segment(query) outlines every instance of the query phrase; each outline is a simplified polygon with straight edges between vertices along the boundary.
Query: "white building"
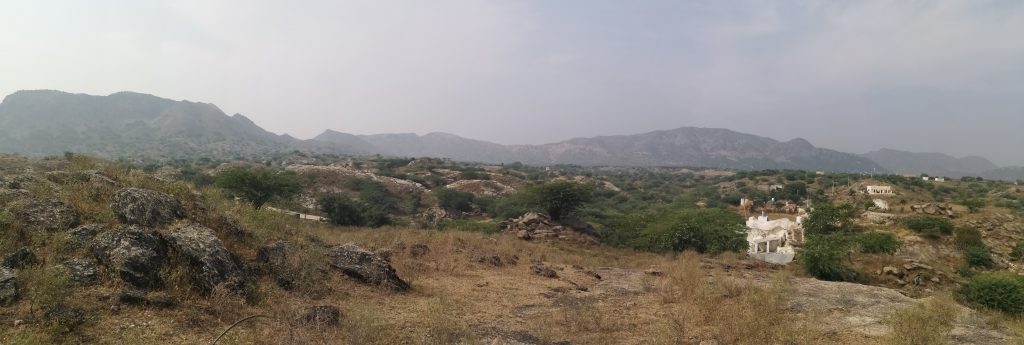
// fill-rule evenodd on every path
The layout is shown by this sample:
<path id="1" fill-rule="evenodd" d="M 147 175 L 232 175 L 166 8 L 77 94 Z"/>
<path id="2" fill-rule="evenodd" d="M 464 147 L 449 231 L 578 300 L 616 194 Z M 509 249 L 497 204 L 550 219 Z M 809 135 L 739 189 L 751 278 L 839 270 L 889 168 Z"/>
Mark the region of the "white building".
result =
<path id="1" fill-rule="evenodd" d="M 762 215 L 758 217 L 749 217 L 746 223 L 747 227 L 748 253 L 751 257 L 772 263 L 785 264 L 793 260 L 795 253 L 793 245 L 803 242 L 804 235 L 801 223 L 802 217 L 797 217 L 796 223 L 787 218 L 772 220 L 768 220 L 768 216 Z"/>
<path id="2" fill-rule="evenodd" d="M 870 195 L 894 195 L 894 192 L 890 186 L 880 186 L 870 185 L 866 187 L 866 193 Z"/>

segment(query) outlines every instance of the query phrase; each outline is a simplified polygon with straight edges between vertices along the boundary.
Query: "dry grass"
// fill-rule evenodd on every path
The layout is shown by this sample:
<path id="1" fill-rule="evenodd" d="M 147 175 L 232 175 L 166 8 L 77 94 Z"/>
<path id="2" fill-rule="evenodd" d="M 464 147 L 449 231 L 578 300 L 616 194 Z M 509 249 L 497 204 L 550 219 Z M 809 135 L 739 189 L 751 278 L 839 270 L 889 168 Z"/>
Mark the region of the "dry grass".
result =
<path id="1" fill-rule="evenodd" d="M 911 307 L 895 312 L 890 318 L 889 322 L 894 329 L 886 340 L 888 344 L 897 345 L 919 345 L 946 344 L 948 335 L 959 313 L 954 301 L 947 297 L 934 297 L 925 302 L 916 304 Z"/>

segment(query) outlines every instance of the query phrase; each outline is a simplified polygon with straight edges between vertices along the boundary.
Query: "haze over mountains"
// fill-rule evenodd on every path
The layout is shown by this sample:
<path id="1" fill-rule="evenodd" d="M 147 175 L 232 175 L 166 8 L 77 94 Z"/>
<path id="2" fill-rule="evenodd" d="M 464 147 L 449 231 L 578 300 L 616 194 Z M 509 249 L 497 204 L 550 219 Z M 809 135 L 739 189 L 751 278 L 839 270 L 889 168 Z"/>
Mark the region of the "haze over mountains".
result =
<path id="1" fill-rule="evenodd" d="M 916 153 L 885 149 L 858 155 L 817 147 L 800 138 L 784 142 L 725 129 L 685 127 L 639 134 L 578 138 L 542 145 L 504 145 L 461 137 L 447 133 L 355 135 L 329 130 L 308 141 L 268 132 L 240 114 L 229 116 L 212 104 L 170 100 L 140 93 L 120 92 L 105 97 L 46 90 L 16 92 L 6 97 L 0 105 L 0 151 L 36 155 L 50 155 L 70 151 L 113 157 L 139 157 L 166 158 L 208 156 L 223 157 L 250 156 L 292 150 L 342 154 L 376 154 L 413 157 L 447 157 L 455 160 L 500 163 L 520 162 L 535 165 L 565 164 L 639 166 L 691 166 L 739 169 L 791 169 L 866 172 L 927 173 L 932 175 L 956 177 L 967 175 L 1006 179 L 1024 178 L 1024 168 L 1014 167 L 1001 168 L 982 157 L 957 158 L 938 153 Z"/>

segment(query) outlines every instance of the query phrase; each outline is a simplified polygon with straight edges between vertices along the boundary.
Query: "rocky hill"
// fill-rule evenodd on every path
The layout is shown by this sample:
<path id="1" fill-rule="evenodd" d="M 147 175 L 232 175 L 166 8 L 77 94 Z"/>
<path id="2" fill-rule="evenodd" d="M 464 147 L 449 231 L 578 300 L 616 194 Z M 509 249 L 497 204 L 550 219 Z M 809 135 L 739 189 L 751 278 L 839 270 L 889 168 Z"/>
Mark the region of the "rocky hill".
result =
<path id="1" fill-rule="evenodd" d="M 883 171 L 882 167 L 867 159 L 850 154 L 815 147 L 802 138 L 781 142 L 768 138 L 721 129 L 709 128 L 683 127 L 677 129 L 630 135 L 579 138 L 543 145 L 503 145 L 465 138 L 445 133 L 432 133 L 421 136 L 414 134 L 389 134 L 354 136 L 344 136 L 346 142 L 359 138 L 376 148 L 378 152 L 391 155 L 416 157 L 423 156 L 447 157 L 455 160 L 494 163 L 507 163 L 518 162 L 535 165 L 571 164 L 589 166 L 696 166 L 750 170 L 755 169 L 801 169 L 860 172 Z M 340 133 L 329 130 L 314 139 L 335 142 Z"/>
<path id="2" fill-rule="evenodd" d="M 105 97 L 46 90 L 31 91 L 20 91 L 6 97 L 0 105 L 0 151 L 39 155 L 59 154 L 68 151 L 89 153 L 113 158 L 122 157 L 172 158 L 200 155 L 228 157 L 264 154 L 296 149 L 311 151 L 359 151 L 354 148 L 317 141 L 303 141 L 287 136 L 280 136 L 266 131 L 241 114 L 228 116 L 213 104 L 171 100 L 141 93 L 119 92 Z"/>

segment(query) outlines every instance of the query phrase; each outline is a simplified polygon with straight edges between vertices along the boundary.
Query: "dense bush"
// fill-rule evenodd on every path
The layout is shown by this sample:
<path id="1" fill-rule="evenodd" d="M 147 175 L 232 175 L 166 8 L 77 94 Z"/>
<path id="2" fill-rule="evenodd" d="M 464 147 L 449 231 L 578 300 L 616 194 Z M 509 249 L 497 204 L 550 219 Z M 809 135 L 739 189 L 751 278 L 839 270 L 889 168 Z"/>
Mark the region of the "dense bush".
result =
<path id="1" fill-rule="evenodd" d="M 803 227 L 808 234 L 828 234 L 840 232 L 851 232 L 857 230 L 854 224 L 853 219 L 857 216 L 859 211 L 856 206 L 850 204 L 838 205 L 824 203 L 816 206 L 808 216 L 807 220 L 803 222 Z"/>
<path id="2" fill-rule="evenodd" d="M 522 191 L 523 195 L 521 197 L 526 206 L 539 209 L 545 212 L 554 220 L 559 220 L 564 216 L 568 215 L 574 212 L 586 203 L 591 200 L 593 189 L 592 185 L 583 184 L 570 181 L 554 181 L 541 184 L 530 185 L 526 189 Z"/>
<path id="3" fill-rule="evenodd" d="M 929 216 L 918 216 L 906 220 L 905 223 L 907 227 L 929 238 L 937 238 L 943 235 L 948 235 L 952 233 L 954 229 L 954 224 L 945 218 Z"/>
<path id="4" fill-rule="evenodd" d="M 1002 311 L 1009 314 L 1017 315 L 1024 314 L 1024 277 L 1008 272 L 984 273 L 973 276 L 969 281 L 960 288 L 959 293 L 967 302 Z"/>
<path id="5" fill-rule="evenodd" d="M 901 246 L 901 242 L 892 234 L 880 232 L 869 232 L 857 235 L 856 242 L 859 247 L 859 251 L 863 253 L 875 253 L 894 254 L 899 248 Z"/>
<path id="6" fill-rule="evenodd" d="M 250 167 L 248 168 L 236 168 L 224 171 L 217 175 L 215 182 L 217 186 L 226 190 L 230 195 L 239 197 L 250 202 L 254 208 L 258 209 L 271 200 L 289 198 L 299 193 L 303 187 L 303 181 L 295 172 L 285 171 L 276 171 L 261 167 Z"/>
<path id="7" fill-rule="evenodd" d="M 745 228 L 742 218 L 737 214 L 729 211 L 717 209 L 690 209 L 667 215 L 654 222 L 644 230 L 644 238 L 647 249 L 655 251 L 676 251 L 693 250 L 703 253 L 719 253 L 727 251 L 743 251 L 747 246 Z"/>
<path id="8" fill-rule="evenodd" d="M 969 212 L 974 213 L 978 210 L 984 207 L 986 204 L 985 200 L 980 198 L 974 198 L 970 199 L 965 199 L 958 202 L 969 209 Z"/>
<path id="9" fill-rule="evenodd" d="M 347 181 L 346 186 L 350 189 L 358 193 L 359 200 L 366 204 L 385 212 L 393 212 L 399 210 L 399 199 L 388 190 L 384 184 L 373 180 L 365 179 L 354 179 Z"/>
<path id="10" fill-rule="evenodd" d="M 331 223 L 337 225 L 352 226 L 378 227 L 390 224 L 391 220 L 388 216 L 387 212 L 371 205 L 362 202 L 356 201 L 342 194 L 332 194 L 319 199 L 319 205 Z"/>
<path id="11" fill-rule="evenodd" d="M 995 264 L 987 247 L 983 246 L 973 246 L 963 249 L 963 254 L 965 259 L 965 263 L 970 267 L 977 268 L 991 268 L 995 266 Z"/>
<path id="12" fill-rule="evenodd" d="M 457 211 L 468 212 L 472 210 L 472 203 L 474 199 L 474 195 L 471 193 L 459 191 L 447 188 L 437 188 L 431 192 L 438 201 L 438 205 L 448 211 Z"/>
<path id="13" fill-rule="evenodd" d="M 1011 259 L 1019 260 L 1024 259 L 1024 241 L 1019 241 L 1012 250 L 1010 254 Z"/>
<path id="14" fill-rule="evenodd" d="M 982 236 L 980 232 L 973 228 L 956 228 L 954 232 L 954 243 L 957 248 L 963 250 L 972 247 L 984 247 L 986 246 L 982 240 Z"/>
<path id="15" fill-rule="evenodd" d="M 852 250 L 850 241 L 840 233 L 831 235 L 818 235 L 810 236 L 799 256 L 799 262 L 805 271 L 819 279 L 833 281 L 857 281 L 858 273 L 849 266 L 849 258 Z"/>

